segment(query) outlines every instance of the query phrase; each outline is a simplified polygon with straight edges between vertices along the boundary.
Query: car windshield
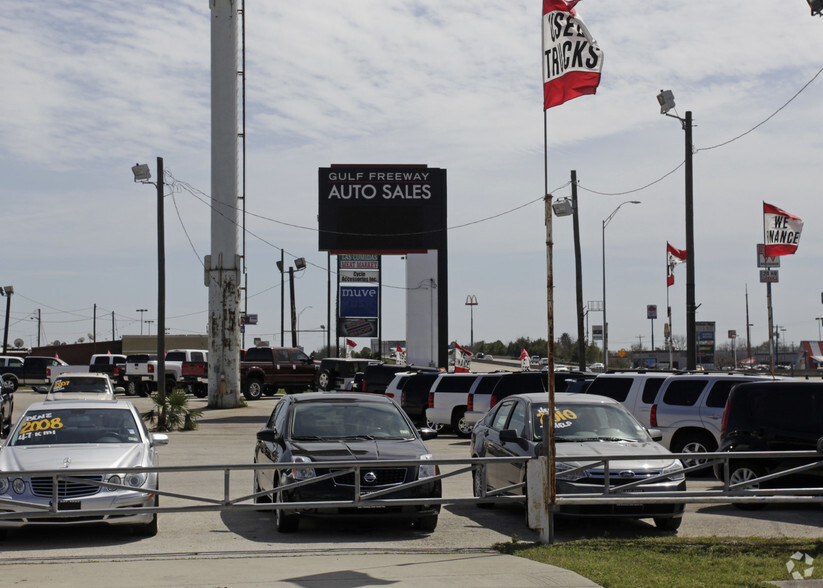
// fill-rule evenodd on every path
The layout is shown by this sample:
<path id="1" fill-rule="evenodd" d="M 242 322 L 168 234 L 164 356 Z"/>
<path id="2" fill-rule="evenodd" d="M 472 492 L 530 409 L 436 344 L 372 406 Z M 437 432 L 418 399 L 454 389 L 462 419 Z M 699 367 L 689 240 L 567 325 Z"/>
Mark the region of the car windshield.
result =
<path id="1" fill-rule="evenodd" d="M 124 409 L 80 408 L 60 408 L 57 409 L 29 411 L 22 416 L 16 430 L 11 436 L 9 445 L 16 446 L 78 444 L 97 443 L 137 443 L 141 441 L 138 426 L 130 410 Z"/>
<path id="2" fill-rule="evenodd" d="M 111 392 L 106 379 L 94 376 L 63 376 L 54 381 L 52 388 L 52 392 L 83 392 L 106 393 Z"/>
<path id="3" fill-rule="evenodd" d="M 343 402 L 338 403 L 322 402 L 295 403 L 292 414 L 291 437 L 296 440 L 341 439 L 408 439 L 414 437 L 414 432 L 395 406 L 387 404 Z"/>
<path id="4" fill-rule="evenodd" d="M 628 413 L 620 406 L 615 406 L 596 404 L 560 404 L 555 407 L 554 424 L 556 442 L 605 441 L 620 441 L 643 442 L 651 440 L 646 430 Z M 532 408 L 533 435 L 536 440 L 543 439 L 543 419 L 548 416 L 548 408 L 546 404 L 534 404 Z"/>

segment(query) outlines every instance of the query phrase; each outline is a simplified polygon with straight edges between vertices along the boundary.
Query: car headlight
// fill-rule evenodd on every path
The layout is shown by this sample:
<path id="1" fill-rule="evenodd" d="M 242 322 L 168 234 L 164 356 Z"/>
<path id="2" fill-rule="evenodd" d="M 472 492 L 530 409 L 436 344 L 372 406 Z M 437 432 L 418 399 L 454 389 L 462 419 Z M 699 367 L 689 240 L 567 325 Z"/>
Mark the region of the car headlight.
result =
<path id="1" fill-rule="evenodd" d="M 676 481 L 685 479 L 685 475 L 683 472 L 683 468 L 682 464 L 679 460 L 675 460 L 672 464 L 663 469 L 661 473 L 668 476 L 670 480 Z"/>
<path id="2" fill-rule="evenodd" d="M 575 481 L 585 476 L 582 470 L 572 473 L 565 473 L 575 469 L 577 467 L 563 462 L 555 462 L 555 473 L 556 479 L 568 481 Z"/>
<path id="3" fill-rule="evenodd" d="M 25 481 L 21 478 L 15 478 L 12 483 L 12 488 L 16 494 L 22 494 L 26 491 L 26 486 Z"/>
<path id="4" fill-rule="evenodd" d="M 107 481 L 111 484 L 121 485 L 122 484 L 122 480 L 120 476 L 120 475 L 115 474 L 110 476 Z M 117 488 L 107 487 L 106 488 L 107 491 L 113 491 L 117 490 Z"/>
<path id="5" fill-rule="evenodd" d="M 292 471 L 292 476 L 294 480 L 303 480 L 316 477 L 316 471 L 312 468 L 294 468 Z M 291 461 L 294 463 L 311 463 L 311 459 L 306 456 L 293 456 Z"/>
<path id="6" fill-rule="evenodd" d="M 433 477 L 437 475 L 437 464 L 420 464 L 418 471 L 418 479 L 423 479 Z M 429 460 L 433 458 L 432 454 L 426 454 L 419 457 L 420 460 Z"/>
<path id="7" fill-rule="evenodd" d="M 8 490 L 10 484 L 8 478 L 0 478 L 0 494 L 5 494 Z"/>
<path id="8" fill-rule="evenodd" d="M 125 475 L 125 481 L 126 485 L 135 488 L 143 486 L 146 482 L 147 478 L 147 473 L 133 472 Z"/>

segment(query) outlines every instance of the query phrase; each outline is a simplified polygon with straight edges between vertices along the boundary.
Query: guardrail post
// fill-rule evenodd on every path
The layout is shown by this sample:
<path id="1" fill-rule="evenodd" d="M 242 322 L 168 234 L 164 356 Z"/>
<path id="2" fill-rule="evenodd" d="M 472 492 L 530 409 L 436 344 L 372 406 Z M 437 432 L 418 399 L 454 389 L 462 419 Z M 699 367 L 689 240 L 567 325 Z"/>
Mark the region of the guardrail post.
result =
<path id="1" fill-rule="evenodd" d="M 549 499 L 547 456 L 541 456 L 527 462 L 526 467 L 527 524 L 530 529 L 540 533 L 540 543 L 549 544 L 554 543 L 554 522 L 552 508 Z"/>

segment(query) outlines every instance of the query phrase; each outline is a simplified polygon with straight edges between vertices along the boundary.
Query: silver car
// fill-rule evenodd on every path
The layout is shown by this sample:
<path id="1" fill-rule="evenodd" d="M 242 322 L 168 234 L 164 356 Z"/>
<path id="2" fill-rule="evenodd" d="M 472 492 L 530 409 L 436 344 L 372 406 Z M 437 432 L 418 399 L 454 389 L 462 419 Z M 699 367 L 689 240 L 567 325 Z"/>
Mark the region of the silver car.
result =
<path id="1" fill-rule="evenodd" d="M 153 537 L 158 531 L 157 513 L 83 516 L 83 511 L 135 507 L 152 507 L 158 504 L 156 472 L 140 472 L 138 469 L 158 466 L 157 446 L 168 444 L 168 436 L 160 433 L 149 433 L 132 403 L 122 400 L 48 400 L 30 406 L 22 415 L 0 451 L 0 513 L 31 513 L 37 506 L 50 507 L 53 495 L 54 477 L 40 472 L 56 471 L 69 475 L 73 469 L 100 470 L 100 475 L 82 475 L 83 481 L 58 480 L 57 497 L 57 511 L 76 511 L 77 517 L 38 517 L 0 518 L 0 535 L 4 535 L 9 529 L 37 525 L 55 525 L 101 523 L 115 525 L 132 525 L 137 534 Z M 138 471 L 106 473 L 107 468 L 134 468 Z M 37 471 L 39 475 L 27 476 L 25 471 Z"/>

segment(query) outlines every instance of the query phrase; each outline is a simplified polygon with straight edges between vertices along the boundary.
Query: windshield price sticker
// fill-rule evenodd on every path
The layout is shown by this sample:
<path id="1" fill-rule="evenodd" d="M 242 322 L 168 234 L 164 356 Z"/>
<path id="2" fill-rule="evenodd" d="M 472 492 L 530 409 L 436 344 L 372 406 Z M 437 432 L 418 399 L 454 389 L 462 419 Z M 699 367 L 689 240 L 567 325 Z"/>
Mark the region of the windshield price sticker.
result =
<path id="1" fill-rule="evenodd" d="M 555 428 L 564 428 L 572 425 L 572 421 L 577 419 L 576 413 L 569 409 L 558 410 L 557 409 L 554 414 L 554 418 Z M 541 409 L 538 413 L 542 424 L 544 417 L 548 414 L 548 410 Z"/>
<path id="2" fill-rule="evenodd" d="M 20 430 L 18 439 L 22 440 L 46 435 L 55 435 L 57 430 L 63 428 L 63 424 L 60 417 L 53 417 L 49 414 L 35 415 L 27 417 Z"/>

